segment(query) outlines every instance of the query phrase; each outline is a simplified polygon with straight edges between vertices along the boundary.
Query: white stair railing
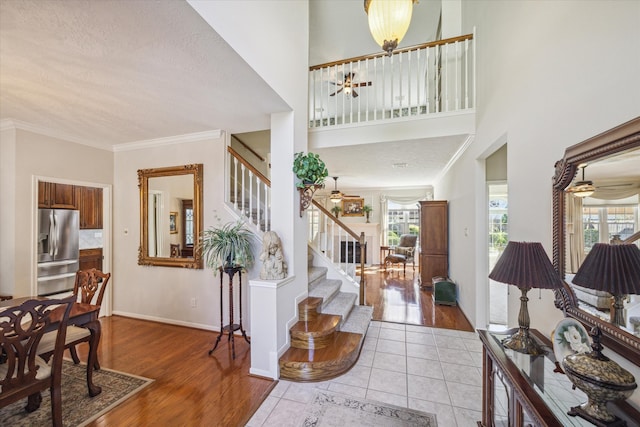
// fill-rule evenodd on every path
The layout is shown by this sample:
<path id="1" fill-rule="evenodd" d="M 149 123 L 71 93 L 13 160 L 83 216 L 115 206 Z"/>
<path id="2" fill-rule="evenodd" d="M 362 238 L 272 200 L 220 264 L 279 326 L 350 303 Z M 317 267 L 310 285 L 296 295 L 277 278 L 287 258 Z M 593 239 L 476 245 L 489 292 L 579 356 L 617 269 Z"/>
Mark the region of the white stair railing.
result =
<path id="1" fill-rule="evenodd" d="M 364 271 L 365 258 L 367 250 L 364 232 L 359 236 L 346 225 L 330 213 L 314 199 L 308 211 L 309 225 L 309 232 L 308 241 L 309 245 L 328 259 L 346 279 L 350 281 L 360 288 L 360 304 L 364 304 L 365 299 L 364 292 L 365 288 Z M 358 276 L 358 271 L 362 273 Z"/>
<path id="2" fill-rule="evenodd" d="M 391 57 L 383 53 L 358 57 L 310 67 L 309 86 L 309 128 L 320 128 L 373 121 L 418 118 L 431 114 L 464 111 L 475 107 L 474 49 L 473 34 L 460 36 L 396 50 Z"/>
<path id="3" fill-rule="evenodd" d="M 230 178 L 228 196 L 227 200 L 239 216 L 249 223 L 253 225 L 263 232 L 270 230 L 271 222 L 271 211 L 270 207 L 271 199 L 271 195 L 270 180 L 256 169 L 230 146 L 228 146 L 227 151 L 229 178 Z"/>

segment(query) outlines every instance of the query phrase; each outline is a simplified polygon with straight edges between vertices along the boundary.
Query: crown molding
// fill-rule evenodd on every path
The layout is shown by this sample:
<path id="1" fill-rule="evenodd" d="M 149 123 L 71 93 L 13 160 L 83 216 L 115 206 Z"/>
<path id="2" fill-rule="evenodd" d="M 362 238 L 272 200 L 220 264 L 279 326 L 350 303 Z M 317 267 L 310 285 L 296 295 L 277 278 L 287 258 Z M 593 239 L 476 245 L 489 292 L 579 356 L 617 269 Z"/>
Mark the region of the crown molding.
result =
<path id="1" fill-rule="evenodd" d="M 13 119 L 2 119 L 0 122 L 0 131 L 9 130 L 22 130 L 91 147 L 113 152 L 128 151 L 186 143 L 196 142 L 208 139 L 218 139 L 224 137 L 224 131 L 220 130 L 214 130 L 174 136 L 153 139 L 137 141 L 129 143 L 116 144 L 106 147 L 98 143 L 79 139 L 78 137 L 49 129 L 45 127 L 22 121 Z"/>
<path id="2" fill-rule="evenodd" d="M 0 123 L 0 130 L 5 130 L 10 129 L 17 130 L 21 130 L 41 135 L 74 143 L 108 151 L 112 151 L 110 147 L 106 147 L 99 143 L 85 140 L 73 135 L 58 131 L 53 130 L 49 128 L 31 123 L 13 119 L 3 119 Z"/>
<path id="3" fill-rule="evenodd" d="M 442 170 L 436 177 L 435 182 L 439 182 L 446 174 L 451 168 L 467 149 L 475 139 L 475 134 L 469 134 L 465 141 L 461 146 L 454 154 Z"/>
<path id="4" fill-rule="evenodd" d="M 220 130 L 213 130 L 211 131 L 207 131 L 181 135 L 133 142 L 115 145 L 113 147 L 113 152 L 130 151 L 179 144 L 197 142 L 209 139 L 218 139 L 224 137 L 224 131 Z"/>

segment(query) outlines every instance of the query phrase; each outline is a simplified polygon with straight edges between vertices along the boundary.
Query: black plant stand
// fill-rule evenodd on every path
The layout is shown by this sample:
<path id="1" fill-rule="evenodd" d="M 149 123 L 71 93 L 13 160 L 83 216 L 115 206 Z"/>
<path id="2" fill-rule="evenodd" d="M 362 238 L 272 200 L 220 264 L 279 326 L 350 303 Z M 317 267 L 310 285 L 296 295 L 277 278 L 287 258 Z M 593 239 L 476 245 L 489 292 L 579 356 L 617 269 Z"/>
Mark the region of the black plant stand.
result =
<path id="1" fill-rule="evenodd" d="M 232 267 L 224 268 L 220 267 L 220 332 L 213 347 L 209 352 L 209 356 L 216 349 L 223 335 L 227 332 L 228 334 L 228 339 L 231 343 L 233 360 L 235 358 L 235 352 L 234 331 L 240 330 L 246 342 L 250 344 L 250 340 L 247 336 L 242 324 L 242 280 L 241 267 Z M 229 324 L 224 326 L 223 325 L 223 272 L 228 275 L 229 299 Z M 239 282 L 239 323 L 235 325 L 234 320 L 233 287 L 233 276 L 238 272 Z"/>

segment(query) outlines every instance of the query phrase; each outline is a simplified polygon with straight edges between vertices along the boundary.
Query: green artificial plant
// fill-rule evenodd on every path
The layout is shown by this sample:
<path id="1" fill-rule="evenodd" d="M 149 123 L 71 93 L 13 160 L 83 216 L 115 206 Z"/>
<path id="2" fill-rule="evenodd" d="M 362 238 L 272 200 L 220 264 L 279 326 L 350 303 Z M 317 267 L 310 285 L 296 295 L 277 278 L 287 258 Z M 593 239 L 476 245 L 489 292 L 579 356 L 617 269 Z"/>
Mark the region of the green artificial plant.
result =
<path id="1" fill-rule="evenodd" d="M 370 213 L 371 213 L 373 209 L 372 208 L 370 205 L 364 205 L 362 209 L 363 213 L 365 213 L 366 217 L 366 221 L 369 222 L 370 217 Z"/>
<path id="2" fill-rule="evenodd" d="M 337 205 L 336 205 L 332 207 L 331 210 L 336 217 L 338 217 L 340 212 L 342 211 L 341 207 Z"/>
<path id="3" fill-rule="evenodd" d="M 218 269 L 237 268 L 247 269 L 251 267 L 254 262 L 254 258 L 251 248 L 251 239 L 255 237 L 253 233 L 245 227 L 245 223 L 240 220 L 233 222 L 229 222 L 221 226 L 208 228 L 201 233 L 199 247 L 206 265 L 217 273 Z"/>
<path id="4" fill-rule="evenodd" d="M 328 175 L 328 171 L 324 162 L 320 158 L 318 154 L 311 153 L 305 154 L 302 151 L 295 154 L 293 167 L 293 171 L 298 179 L 301 180 L 295 185 L 299 188 L 303 188 L 307 185 L 322 185 L 325 179 Z"/>

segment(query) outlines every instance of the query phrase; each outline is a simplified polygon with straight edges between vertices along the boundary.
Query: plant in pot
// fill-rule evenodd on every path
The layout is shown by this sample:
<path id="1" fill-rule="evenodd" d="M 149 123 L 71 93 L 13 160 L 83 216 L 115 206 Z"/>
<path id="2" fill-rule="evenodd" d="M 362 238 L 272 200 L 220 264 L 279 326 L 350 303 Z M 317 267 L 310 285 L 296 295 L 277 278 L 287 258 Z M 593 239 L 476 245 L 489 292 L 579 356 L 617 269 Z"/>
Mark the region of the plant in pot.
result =
<path id="1" fill-rule="evenodd" d="M 372 207 L 369 205 L 364 205 L 362 209 L 366 216 L 366 222 L 369 223 L 370 221 L 370 214 L 372 211 Z"/>
<path id="2" fill-rule="evenodd" d="M 303 188 L 310 185 L 323 185 L 325 179 L 328 175 L 328 171 L 324 162 L 321 160 L 319 155 L 310 152 L 306 154 L 299 152 L 295 154 L 293 167 L 293 171 L 299 180 L 299 182 L 295 185 L 299 188 Z"/>
<path id="3" fill-rule="evenodd" d="M 335 216 L 337 218 L 342 210 L 340 206 L 336 205 L 332 207 L 331 210 Z"/>
<path id="4" fill-rule="evenodd" d="M 220 270 L 236 269 L 239 268 L 244 270 L 251 267 L 254 262 L 254 258 L 251 248 L 251 239 L 255 238 L 254 234 L 246 228 L 243 221 L 239 220 L 235 222 L 229 222 L 221 226 L 211 227 L 203 231 L 200 236 L 199 247 L 206 265 L 213 270 L 215 275 Z"/>

